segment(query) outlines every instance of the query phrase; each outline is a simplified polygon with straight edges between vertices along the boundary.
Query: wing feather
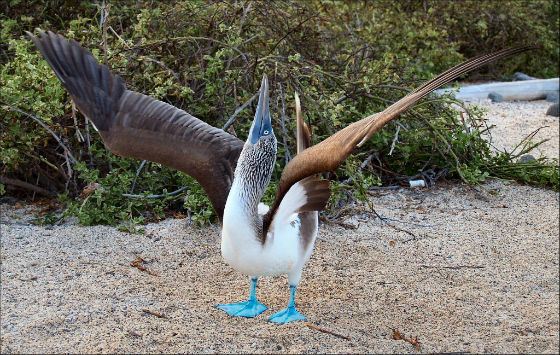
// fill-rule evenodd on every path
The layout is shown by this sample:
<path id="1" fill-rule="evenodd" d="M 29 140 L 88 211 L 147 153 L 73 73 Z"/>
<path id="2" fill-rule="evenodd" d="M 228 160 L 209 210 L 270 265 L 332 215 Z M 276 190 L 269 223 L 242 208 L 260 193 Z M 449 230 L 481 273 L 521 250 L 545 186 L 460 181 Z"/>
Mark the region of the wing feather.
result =
<path id="1" fill-rule="evenodd" d="M 140 93 L 129 90 L 120 76 L 112 74 L 106 66 L 98 63 L 90 52 L 81 47 L 77 42 L 51 32 L 41 32 L 37 37 L 28 32 L 28 34 L 71 96 L 79 110 L 96 126 L 107 148 L 112 152 L 122 156 L 153 161 L 181 171 L 195 178 L 203 187 L 221 221 L 224 207 L 230 189 L 237 160 L 243 146 L 243 141 L 198 119 L 184 111 L 173 106 Z"/>
<path id="2" fill-rule="evenodd" d="M 293 185 L 305 178 L 322 172 L 333 171 L 347 158 L 356 147 L 362 144 L 389 122 L 437 88 L 450 82 L 463 74 L 478 68 L 492 61 L 536 48 L 532 46 L 522 46 L 507 49 L 473 58 L 446 71 L 421 86 L 383 111 L 369 116 L 359 121 L 353 123 L 324 140 L 320 143 L 309 148 L 296 155 L 283 170 L 274 203 L 264 219 L 264 230 L 267 230 L 284 198 Z"/>
<path id="3" fill-rule="evenodd" d="M 295 96 L 296 118 L 296 136 L 297 154 L 301 153 L 302 151 L 311 146 L 311 134 L 310 130 L 308 126 L 304 121 L 301 109 L 301 105 L 299 97 L 296 91 L 294 95 Z"/>
<path id="4" fill-rule="evenodd" d="M 288 222 L 293 214 L 298 213 L 300 220 L 300 236 L 306 249 L 308 244 L 312 241 L 316 229 L 318 218 L 318 212 L 324 209 L 330 197 L 330 182 L 327 180 L 321 180 L 317 174 L 303 179 L 295 183 L 288 191 L 282 200 L 272 221 L 275 229 Z M 297 154 L 300 154 L 311 145 L 311 134 L 309 129 L 303 119 L 299 97 L 296 91 L 295 95 L 296 115 L 296 134 Z"/>

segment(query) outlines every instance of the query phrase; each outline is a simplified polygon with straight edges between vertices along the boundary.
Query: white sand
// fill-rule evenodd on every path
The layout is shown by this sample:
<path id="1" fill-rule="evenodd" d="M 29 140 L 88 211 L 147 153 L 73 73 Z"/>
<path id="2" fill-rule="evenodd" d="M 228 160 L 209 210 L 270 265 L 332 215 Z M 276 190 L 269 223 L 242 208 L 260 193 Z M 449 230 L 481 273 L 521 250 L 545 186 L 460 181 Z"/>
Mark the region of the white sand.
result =
<path id="1" fill-rule="evenodd" d="M 378 213 L 389 218 L 396 229 L 361 211 L 346 223 L 359 225 L 355 230 L 322 224 L 317 246 L 299 288 L 298 307 L 314 325 L 350 338 L 346 339 L 308 328 L 303 322 L 280 326 L 266 322 L 266 317 L 285 306 L 288 295 L 285 277 L 263 279 L 259 286 L 259 299 L 272 309 L 255 319 L 234 319 L 212 307 L 216 303 L 237 301 L 247 297 L 248 280 L 225 264 L 220 255 L 219 227 L 196 228 L 187 226 L 184 220 L 170 219 L 158 224 L 146 225 L 146 235 L 130 235 L 106 226 L 84 227 L 73 225 L 42 227 L 31 225 L 29 207 L 19 209 L 2 204 L 1 243 L 1 284 L 0 337 L 2 353 L 41 352 L 350 352 L 417 352 L 410 343 L 392 339 L 392 330 L 396 329 L 407 337 L 418 337 L 421 352 L 440 352 L 559 353 L 559 196 L 557 192 L 500 181 L 490 181 L 477 191 L 461 184 L 441 184 L 431 189 L 380 192 L 371 197 Z M 152 275 L 129 265 L 139 255 Z M 513 113 L 521 111 L 519 104 L 531 111 L 532 103 L 509 103 Z M 506 125 L 518 117 L 498 115 L 493 120 Z M 554 130 L 547 132 L 558 140 L 558 122 L 556 118 Z M 500 111 L 500 106 L 491 105 L 491 114 Z M 160 318 L 143 310 L 165 315 Z"/>
<path id="2" fill-rule="evenodd" d="M 530 153 L 537 158 L 544 156 L 550 158 L 559 158 L 559 145 L 560 141 L 559 134 L 559 118 L 546 115 L 546 111 L 553 104 L 544 100 L 525 102 L 513 102 L 492 103 L 486 100 L 475 103 L 489 111 L 486 116 L 488 119 L 488 124 L 496 126 L 491 131 L 492 136 L 491 141 L 496 150 L 504 150 L 511 151 L 515 146 L 532 132 L 540 128 L 542 129 L 535 135 L 532 141 L 535 143 L 545 139 L 549 139 Z"/>

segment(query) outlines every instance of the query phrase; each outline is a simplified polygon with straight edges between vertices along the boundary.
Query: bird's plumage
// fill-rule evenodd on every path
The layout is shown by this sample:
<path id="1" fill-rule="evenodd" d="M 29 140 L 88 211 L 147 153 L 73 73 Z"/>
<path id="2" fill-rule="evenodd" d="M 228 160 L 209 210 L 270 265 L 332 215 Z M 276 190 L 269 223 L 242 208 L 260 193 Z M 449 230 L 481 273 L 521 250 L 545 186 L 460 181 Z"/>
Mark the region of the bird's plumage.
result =
<path id="1" fill-rule="evenodd" d="M 107 148 L 115 154 L 157 162 L 184 172 L 193 177 L 202 185 L 221 221 L 225 204 L 230 190 L 237 161 L 243 147 L 241 140 L 200 120 L 181 109 L 128 89 L 119 75 L 111 74 L 107 67 L 98 63 L 89 51 L 85 50 L 77 42 L 50 32 L 41 32 L 37 37 L 27 32 L 70 94 L 80 111 L 91 120 L 99 131 Z M 304 124 L 298 124 L 298 154 L 284 168 L 274 202 L 264 218 L 262 232 L 266 233 L 284 197 L 293 185 L 299 181 L 322 172 L 334 171 L 356 147 L 361 145 L 386 124 L 434 90 L 464 74 L 495 60 L 535 48 L 529 45 L 507 49 L 473 58 L 446 71 L 421 86 L 383 111 L 369 116 L 346 127 L 318 144 L 303 151 L 304 146 L 309 146 L 309 128 Z M 268 109 L 266 104 L 261 110 Z"/>
<path id="2" fill-rule="evenodd" d="M 535 48 L 531 46 L 523 46 L 503 50 L 471 59 L 448 70 L 422 85 L 380 113 L 376 113 L 355 122 L 315 145 L 297 155 L 287 164 L 282 173 L 275 200 L 264 219 L 265 231 L 272 221 L 284 197 L 292 185 L 305 178 L 322 172 L 333 171 L 351 154 L 354 149 L 362 144 L 389 122 L 437 88 L 448 83 L 462 75 L 495 60 Z"/>
<path id="3" fill-rule="evenodd" d="M 81 47 L 78 43 L 51 32 L 42 32 L 36 37 L 28 33 L 69 93 L 80 111 L 91 120 L 99 131 L 105 145 L 111 152 L 122 156 L 153 161 L 181 171 L 195 178 L 203 187 L 221 221 L 225 204 L 233 179 L 233 175 L 239 155 L 243 147 L 243 141 L 202 121 L 186 112 L 171 105 L 134 91 L 128 89 L 119 75 L 112 74 L 106 66 L 98 63 L 90 52 Z"/>
<path id="4" fill-rule="evenodd" d="M 292 185 L 282 200 L 275 213 L 272 222 L 272 230 L 280 229 L 280 224 L 289 223 L 290 218 L 293 214 L 297 214 L 300 222 L 299 229 L 299 234 L 304 247 L 314 240 L 310 234 L 317 234 L 314 227 L 317 223 L 318 215 L 317 211 L 323 211 L 330 197 L 330 184 L 328 180 L 321 179 L 317 174 L 305 178 Z M 306 149 L 311 146 L 311 133 L 308 126 L 303 119 L 299 97 L 296 91 L 295 96 L 296 120 L 296 138 L 297 154 L 301 154 Z"/>
<path id="5" fill-rule="evenodd" d="M 322 180 L 320 181 L 310 181 L 311 184 L 317 184 L 322 187 L 322 191 L 319 190 L 315 192 L 313 198 L 309 200 L 309 206 L 305 206 L 308 211 L 299 212 L 299 236 L 303 251 L 313 246 L 318 230 L 318 211 L 323 210 L 330 197 L 330 188 L 328 180 Z M 299 96 L 297 92 L 294 93 L 296 117 L 296 140 L 297 154 L 299 154 L 312 145 L 311 137 L 311 132 L 308 126 L 304 121 Z"/>

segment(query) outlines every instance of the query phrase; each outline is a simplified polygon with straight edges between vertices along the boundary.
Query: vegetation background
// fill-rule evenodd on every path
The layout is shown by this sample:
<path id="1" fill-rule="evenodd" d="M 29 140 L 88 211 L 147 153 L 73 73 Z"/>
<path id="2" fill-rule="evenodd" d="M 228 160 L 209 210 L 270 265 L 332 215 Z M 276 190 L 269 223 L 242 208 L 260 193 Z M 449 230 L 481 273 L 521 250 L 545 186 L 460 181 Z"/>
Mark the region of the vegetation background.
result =
<path id="1" fill-rule="evenodd" d="M 116 224 L 134 232 L 136 223 L 163 218 L 170 213 L 189 215 L 194 222 L 202 224 L 214 220 L 213 212 L 201 188 L 190 177 L 157 164 L 118 157 L 107 151 L 93 127 L 75 110 L 65 90 L 25 34 L 25 30 L 51 30 L 78 41 L 98 59 L 124 78 L 128 87 L 179 107 L 219 128 L 235 118 L 228 130 L 244 140 L 257 103 L 253 99 L 263 73 L 267 73 L 271 82 L 274 123 L 279 142 L 279 155 L 273 181 L 264 199 L 271 200 L 282 168 L 295 153 L 293 91 L 300 93 L 306 120 L 311 124 L 315 143 L 350 123 L 388 106 L 420 83 L 470 57 L 511 46 L 538 43 L 542 49 L 493 64 L 469 76 L 467 80 L 509 80 L 516 70 L 541 78 L 558 77 L 559 47 L 559 6 L 556 0 L 511 1 L 439 1 L 417 0 L 385 1 L 106 1 L 31 1 L 9 0 L 0 2 L 0 194 L 26 198 L 55 197 L 63 212 L 47 213 L 41 222 L 52 223 L 67 215 L 76 215 L 83 224 Z M 392 123 L 330 175 L 335 182 L 331 208 L 336 209 L 354 199 L 364 199 L 372 186 L 405 184 L 410 178 L 423 178 L 431 183 L 442 177 L 478 184 L 490 176 L 517 180 L 524 183 L 559 189 L 558 162 L 541 159 L 520 163 L 517 158 L 536 145 L 529 137 L 512 152 L 494 153 L 480 134 L 488 129 L 478 108 L 452 109 L 453 97 L 430 97 Z"/>

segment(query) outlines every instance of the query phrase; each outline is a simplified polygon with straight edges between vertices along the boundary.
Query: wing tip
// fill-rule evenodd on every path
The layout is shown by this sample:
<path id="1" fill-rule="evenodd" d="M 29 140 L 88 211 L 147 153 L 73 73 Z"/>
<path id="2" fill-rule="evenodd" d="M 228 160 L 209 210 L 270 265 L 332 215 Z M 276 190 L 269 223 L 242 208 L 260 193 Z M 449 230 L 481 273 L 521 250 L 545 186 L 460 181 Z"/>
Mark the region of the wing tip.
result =
<path id="1" fill-rule="evenodd" d="M 36 28 L 33 33 L 29 31 L 25 32 L 34 44 L 68 92 L 81 112 L 91 120 L 100 131 L 107 131 L 112 123 L 113 115 L 126 90 L 126 85 L 118 74 L 113 74 L 107 66 L 98 62 L 90 51 L 83 47 L 73 39 L 68 39 L 62 35 L 51 31 L 46 31 Z"/>

